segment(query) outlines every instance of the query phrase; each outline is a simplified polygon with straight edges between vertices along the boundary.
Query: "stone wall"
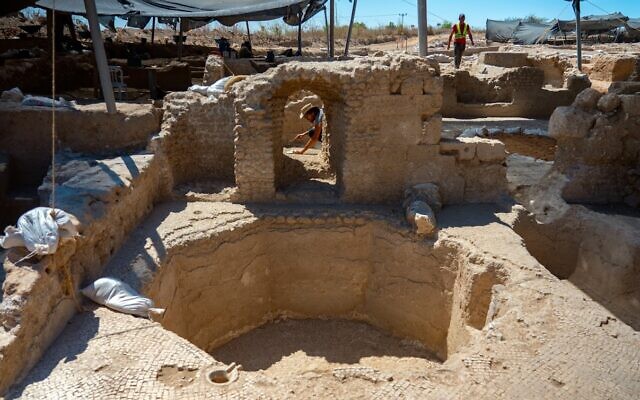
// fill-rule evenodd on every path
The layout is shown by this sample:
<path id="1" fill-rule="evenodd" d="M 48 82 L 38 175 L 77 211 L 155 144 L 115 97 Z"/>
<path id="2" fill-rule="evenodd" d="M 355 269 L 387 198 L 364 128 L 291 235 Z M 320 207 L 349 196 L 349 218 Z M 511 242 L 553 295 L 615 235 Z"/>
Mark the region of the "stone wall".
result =
<path id="1" fill-rule="evenodd" d="M 150 105 L 118 103 L 118 112 L 114 114 L 107 114 L 104 104 L 82 105 L 77 106 L 77 110 L 57 109 L 56 116 L 56 132 L 58 140 L 58 148 L 63 148 L 78 152 L 98 154 L 116 154 L 123 151 L 139 150 L 145 147 L 151 135 L 156 134 L 160 128 L 161 111 Z M 7 153 L 10 159 L 11 179 L 14 185 L 39 185 L 46 173 L 51 161 L 51 109 L 42 107 L 23 107 L 18 103 L 0 102 L 0 152 Z"/>
<path id="2" fill-rule="evenodd" d="M 444 196 L 447 202 L 477 201 L 478 197 L 464 187 L 464 175 L 475 169 L 494 165 L 484 172 L 502 173 L 501 160 L 479 161 L 466 172 L 466 160 L 460 160 L 452 154 L 442 154 L 440 143 L 441 118 L 438 112 L 441 105 L 442 82 L 435 63 L 415 57 L 389 55 L 335 63 L 290 63 L 250 78 L 236 86 L 236 154 L 235 163 L 239 201 L 268 201 L 274 199 L 276 190 L 282 183 L 278 176 L 282 163 L 282 137 L 281 130 L 284 106 L 289 95 L 303 89 L 312 91 L 321 97 L 325 105 L 328 126 L 327 149 L 331 166 L 336 173 L 338 191 L 342 201 L 376 203 L 401 200 L 404 189 L 416 183 L 433 182 L 444 188 Z M 482 198 L 495 200 L 503 193 L 501 184 L 485 186 Z M 450 176 L 452 169 L 460 173 L 455 185 L 451 181 Z M 476 153 L 474 148 L 469 160 L 474 160 Z M 493 181 L 501 182 L 499 174 Z"/>
<path id="3" fill-rule="evenodd" d="M 619 95 L 614 93 L 604 95 L 592 89 L 588 89 L 580 93 L 571 107 L 560 107 L 553 113 L 549 127 L 549 134 L 557 140 L 558 149 L 553 171 L 564 175 L 567 180 L 562 192 L 562 197 L 569 202 L 600 203 L 614 203 L 625 202 L 636 207 L 640 205 L 640 172 L 637 168 L 640 164 L 640 93 Z"/>
<path id="4" fill-rule="evenodd" d="M 9 249 L 3 266 L 6 272 L 0 299 L 0 395 L 4 393 L 11 384 L 18 382 L 39 359 L 77 310 L 74 296 L 79 296 L 78 289 L 100 276 L 103 267 L 107 261 L 125 241 L 129 233 L 151 210 L 155 201 L 167 192 L 167 182 L 164 178 L 162 165 L 165 161 L 147 152 L 114 158 L 88 161 L 80 166 L 74 162 L 57 166 L 61 178 L 57 182 L 56 208 L 64 209 L 76 220 L 80 236 L 63 240 L 55 254 L 42 257 L 35 256 L 22 261 L 27 252 L 24 248 Z"/>
<path id="5" fill-rule="evenodd" d="M 463 118 L 494 117 L 513 117 L 548 118 L 556 107 L 570 104 L 578 93 L 591 85 L 585 75 L 578 75 L 569 62 L 557 56 L 551 57 L 542 57 L 538 56 L 527 58 L 525 53 L 506 53 L 493 52 L 481 54 L 478 63 L 469 70 L 455 70 L 443 74 L 444 90 L 442 113 L 444 117 Z"/>
<path id="6" fill-rule="evenodd" d="M 176 183 L 187 182 L 206 179 L 211 180 L 234 180 L 234 139 L 233 132 L 235 120 L 232 95 L 223 94 L 216 98 L 209 98 L 193 92 L 176 92 L 165 97 L 164 108 L 165 113 L 161 133 L 163 150 L 166 155 Z"/>

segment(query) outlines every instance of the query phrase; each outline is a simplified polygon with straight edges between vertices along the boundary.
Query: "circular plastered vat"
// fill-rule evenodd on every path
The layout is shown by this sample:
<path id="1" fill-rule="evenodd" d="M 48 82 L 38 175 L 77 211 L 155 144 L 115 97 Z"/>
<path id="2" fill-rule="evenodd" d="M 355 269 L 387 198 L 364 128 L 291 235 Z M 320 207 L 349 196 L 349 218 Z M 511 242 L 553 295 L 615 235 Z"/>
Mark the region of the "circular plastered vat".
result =
<path id="1" fill-rule="evenodd" d="M 229 385 L 237 380 L 239 376 L 238 366 L 233 363 L 226 368 L 218 366 L 208 369 L 205 374 L 207 382 L 216 386 L 224 386 Z"/>

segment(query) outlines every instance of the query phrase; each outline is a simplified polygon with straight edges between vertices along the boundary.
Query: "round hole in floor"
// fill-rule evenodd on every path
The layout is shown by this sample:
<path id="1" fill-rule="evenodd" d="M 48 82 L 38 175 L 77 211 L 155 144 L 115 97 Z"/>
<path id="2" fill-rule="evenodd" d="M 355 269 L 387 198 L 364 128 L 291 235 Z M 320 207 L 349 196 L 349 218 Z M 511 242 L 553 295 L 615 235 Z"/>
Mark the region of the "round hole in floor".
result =
<path id="1" fill-rule="evenodd" d="M 235 381 L 238 377 L 238 373 L 236 368 L 229 372 L 223 369 L 213 369 L 208 372 L 206 376 L 207 376 L 207 380 L 211 383 L 215 385 L 227 385 Z"/>

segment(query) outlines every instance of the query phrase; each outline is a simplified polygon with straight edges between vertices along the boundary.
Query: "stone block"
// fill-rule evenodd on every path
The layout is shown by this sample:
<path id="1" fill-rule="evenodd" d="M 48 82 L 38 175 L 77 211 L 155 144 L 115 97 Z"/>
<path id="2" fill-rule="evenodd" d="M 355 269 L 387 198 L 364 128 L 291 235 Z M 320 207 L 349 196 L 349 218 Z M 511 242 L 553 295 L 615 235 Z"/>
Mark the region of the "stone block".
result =
<path id="1" fill-rule="evenodd" d="M 608 93 L 600 98 L 598 101 L 597 106 L 600 111 L 607 113 L 611 112 L 617 109 L 621 103 L 620 99 L 616 94 L 612 93 Z"/>
<path id="2" fill-rule="evenodd" d="M 622 110 L 630 116 L 636 116 L 640 115 L 640 95 L 636 94 L 637 95 L 623 95 L 619 96 L 622 106 Z"/>
<path id="3" fill-rule="evenodd" d="M 423 92 L 426 94 L 431 94 L 442 95 L 443 91 L 443 79 L 440 77 L 428 77 L 423 80 Z"/>
<path id="4" fill-rule="evenodd" d="M 477 141 L 473 138 L 457 138 L 459 139 L 441 140 L 440 145 L 440 152 L 444 154 L 454 154 L 458 160 L 471 160 L 476 157 L 476 153 Z"/>
<path id="5" fill-rule="evenodd" d="M 602 96 L 602 93 L 592 88 L 588 88 L 579 93 L 575 100 L 574 104 L 578 107 L 582 109 L 587 111 L 591 111 L 595 109 L 597 105 L 599 100 Z"/>
<path id="6" fill-rule="evenodd" d="M 437 224 L 435 214 L 429 205 L 423 201 L 415 201 L 406 207 L 406 218 L 408 223 L 412 225 L 418 235 L 431 235 L 437 228 Z"/>
<path id="7" fill-rule="evenodd" d="M 636 66 L 636 57 L 632 55 L 612 55 L 606 54 L 604 55 L 598 55 L 593 58 L 589 74 L 591 79 L 611 82 L 616 81 L 626 81 L 633 73 Z"/>
<path id="8" fill-rule="evenodd" d="M 422 79 L 418 77 L 411 77 L 406 79 L 401 83 L 400 92 L 403 95 L 423 95 L 423 88 L 424 84 Z"/>
<path id="9" fill-rule="evenodd" d="M 596 117 L 592 114 L 574 107 L 558 107 L 553 113 L 549 122 L 549 135 L 553 138 L 557 139 L 562 138 L 584 138 L 589 132 L 594 123 Z"/>
<path id="10" fill-rule="evenodd" d="M 205 65 L 205 69 L 203 77 L 203 85 L 210 85 L 214 83 L 225 76 L 224 69 L 224 63 L 222 58 L 215 55 L 211 55 L 207 57 Z"/>
<path id="11" fill-rule="evenodd" d="M 436 115 L 422 122 L 422 134 L 417 143 L 419 145 L 427 144 L 428 145 L 435 145 L 439 143 L 441 138 L 442 126 L 442 119 L 441 115 Z"/>
<path id="12" fill-rule="evenodd" d="M 404 207 L 408 206 L 415 201 L 425 201 L 434 211 L 440 211 L 442 207 L 442 201 L 439 188 L 435 183 L 424 183 L 413 186 L 405 191 L 405 200 Z"/>
<path id="13" fill-rule="evenodd" d="M 490 139 L 480 139 L 476 138 L 477 142 L 477 146 L 476 150 L 478 159 L 482 162 L 493 162 L 495 163 L 504 161 L 506 157 L 506 149 L 504 143 L 498 140 Z"/>
<path id="14" fill-rule="evenodd" d="M 491 65 L 500 67 L 511 68 L 519 67 L 528 65 L 528 53 L 496 52 L 484 52 L 480 54 L 478 61 L 479 64 Z"/>

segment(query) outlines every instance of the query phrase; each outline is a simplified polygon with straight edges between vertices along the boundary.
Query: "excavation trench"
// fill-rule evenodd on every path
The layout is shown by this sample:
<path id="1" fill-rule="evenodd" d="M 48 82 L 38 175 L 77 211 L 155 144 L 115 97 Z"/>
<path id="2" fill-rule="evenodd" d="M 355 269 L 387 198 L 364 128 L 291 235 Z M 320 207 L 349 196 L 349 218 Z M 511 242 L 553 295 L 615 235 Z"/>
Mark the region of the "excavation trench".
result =
<path id="1" fill-rule="evenodd" d="M 158 306 L 168 308 L 162 324 L 209 353 L 233 339 L 269 322 L 283 318 L 299 319 L 350 320 L 367 323 L 396 337 L 417 341 L 442 362 L 469 338 L 469 329 L 480 329 L 484 326 L 493 286 L 501 281 L 493 267 L 485 267 L 457 242 L 440 241 L 435 243 L 421 240 L 385 222 L 362 222 L 351 226 L 313 224 L 261 224 L 248 228 L 234 229 L 207 239 L 197 240 L 173 250 L 147 290 Z"/>

